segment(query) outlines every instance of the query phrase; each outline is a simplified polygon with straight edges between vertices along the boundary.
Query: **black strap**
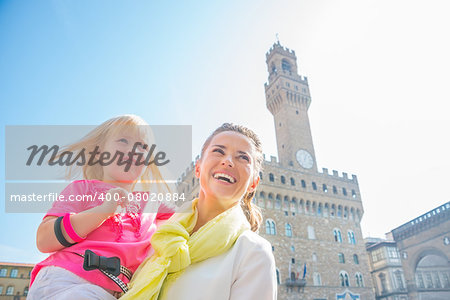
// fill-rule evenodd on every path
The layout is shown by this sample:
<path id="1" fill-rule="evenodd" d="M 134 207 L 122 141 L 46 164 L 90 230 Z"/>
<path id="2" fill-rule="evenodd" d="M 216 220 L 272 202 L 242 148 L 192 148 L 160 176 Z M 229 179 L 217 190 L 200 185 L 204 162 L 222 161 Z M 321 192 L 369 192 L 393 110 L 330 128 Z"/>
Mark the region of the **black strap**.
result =
<path id="1" fill-rule="evenodd" d="M 62 232 L 61 227 L 61 222 L 63 218 L 63 216 L 59 216 L 55 221 L 54 226 L 54 230 L 56 237 L 60 244 L 64 246 L 65 247 L 69 247 L 75 244 L 75 243 L 73 244 L 67 241 Z"/>

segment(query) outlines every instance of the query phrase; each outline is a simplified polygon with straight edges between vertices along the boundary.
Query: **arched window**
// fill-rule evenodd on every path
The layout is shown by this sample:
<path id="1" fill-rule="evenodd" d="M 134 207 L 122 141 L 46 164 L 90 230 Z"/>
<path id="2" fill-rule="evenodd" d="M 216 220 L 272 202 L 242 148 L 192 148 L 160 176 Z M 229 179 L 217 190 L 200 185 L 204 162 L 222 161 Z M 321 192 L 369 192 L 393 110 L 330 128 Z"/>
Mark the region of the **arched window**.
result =
<path id="1" fill-rule="evenodd" d="M 281 284 L 280 280 L 280 276 L 279 271 L 277 268 L 276 271 L 277 284 Z"/>
<path id="2" fill-rule="evenodd" d="M 339 263 L 340 263 L 344 264 L 345 262 L 345 257 L 343 253 L 338 253 Z"/>
<path id="3" fill-rule="evenodd" d="M 258 204 L 261 208 L 264 208 L 265 206 L 265 194 L 262 190 L 259 195 L 259 199 Z"/>
<path id="4" fill-rule="evenodd" d="M 349 230 L 348 233 L 349 244 L 356 244 L 355 235 L 353 231 Z"/>
<path id="5" fill-rule="evenodd" d="M 322 203 L 319 203 L 317 210 L 317 214 L 318 216 L 322 216 Z"/>
<path id="6" fill-rule="evenodd" d="M 263 174 L 264 173 L 260 172 L 259 173 L 260 180 L 263 180 Z"/>
<path id="7" fill-rule="evenodd" d="M 273 194 L 271 193 L 268 194 L 268 198 L 267 205 L 266 203 L 267 208 L 273 208 Z"/>
<path id="8" fill-rule="evenodd" d="M 295 186 L 295 182 L 294 178 L 291 177 L 290 180 L 291 186 Z"/>
<path id="9" fill-rule="evenodd" d="M 29 287 L 25 287 L 24 290 L 23 295 L 26 296 L 28 295 Z"/>
<path id="10" fill-rule="evenodd" d="M 349 287 L 349 279 L 348 275 L 345 271 L 341 271 L 339 276 L 340 278 L 340 282 L 341 286 L 345 287 L 343 286 Z"/>
<path id="11" fill-rule="evenodd" d="M 355 190 L 352 190 L 352 197 L 355 198 L 356 198 L 356 194 Z"/>
<path id="12" fill-rule="evenodd" d="M 342 192 L 344 196 L 347 196 L 347 191 L 345 187 L 343 189 L 342 187 Z"/>
<path id="13" fill-rule="evenodd" d="M 333 186 L 332 190 L 333 188 L 333 194 L 337 194 L 337 190 L 336 186 Z"/>
<path id="14" fill-rule="evenodd" d="M 356 273 L 355 275 L 356 283 L 357 287 L 364 287 L 363 278 L 361 274 L 360 273 Z"/>
<path id="15" fill-rule="evenodd" d="M 337 217 L 341 218 L 342 216 L 342 206 L 340 205 L 338 206 Z"/>
<path id="16" fill-rule="evenodd" d="M 290 224 L 288 223 L 286 223 L 285 226 L 285 235 L 288 237 L 292 237 L 292 229 Z"/>
<path id="17" fill-rule="evenodd" d="M 333 204 L 332 203 L 331 208 L 330 214 L 333 218 L 336 214 L 336 209 L 335 204 Z"/>
<path id="18" fill-rule="evenodd" d="M 323 184 L 322 189 L 323 187 L 323 192 L 326 192 L 324 193 L 328 192 L 328 189 L 326 184 Z"/>
<path id="19" fill-rule="evenodd" d="M 276 196 L 275 205 L 275 209 L 281 209 L 281 196 L 279 195 Z"/>
<path id="20" fill-rule="evenodd" d="M 289 211 L 290 207 L 289 201 L 289 197 L 287 196 L 285 196 L 283 202 L 283 210 L 285 211 Z"/>
<path id="21" fill-rule="evenodd" d="M 270 219 L 267 219 L 266 222 L 266 234 L 271 235 L 276 235 L 276 226 L 274 221 Z"/>
<path id="22" fill-rule="evenodd" d="M 321 284 L 322 286 L 321 277 L 319 273 L 314 273 L 313 276 L 313 282 L 314 286 L 321 286 Z"/>
<path id="23" fill-rule="evenodd" d="M 355 264 L 359 264 L 359 259 L 357 254 L 354 254 L 353 256 L 353 260 Z"/>
<path id="24" fill-rule="evenodd" d="M 317 186 L 315 182 L 312 182 L 312 184 L 313 190 L 317 190 Z"/>
<path id="25" fill-rule="evenodd" d="M 270 182 L 274 182 L 274 175 L 271 173 L 269 173 L 269 178 Z"/>
<path id="26" fill-rule="evenodd" d="M 301 180 L 301 182 L 302 188 L 306 188 L 306 184 L 305 180 Z"/>
<path id="27" fill-rule="evenodd" d="M 315 262 L 317 261 L 317 254 L 314 252 L 312 255 L 312 261 Z"/>
<path id="28" fill-rule="evenodd" d="M 333 232 L 335 242 L 337 242 L 342 243 L 342 239 L 341 232 L 339 229 L 334 229 Z"/>
<path id="29" fill-rule="evenodd" d="M 3 287 L 4 286 L 0 285 L 0 295 L 4 294 L 3 293 Z"/>
<path id="30" fill-rule="evenodd" d="M 6 295 L 13 295 L 14 293 L 14 287 L 12 286 L 8 286 L 6 290 Z"/>
<path id="31" fill-rule="evenodd" d="M 285 184 L 286 183 L 285 176 L 282 175 L 280 179 L 282 184 Z"/>
<path id="32" fill-rule="evenodd" d="M 7 273 L 7 269 L 6 268 L 2 268 L 0 271 L 0 277 L 6 277 Z"/>
<path id="33" fill-rule="evenodd" d="M 397 286 L 400 290 L 404 290 L 405 289 L 404 286 L 402 272 L 399 270 L 398 270 L 394 272 L 395 278 L 397 285 Z M 361 278 L 362 280 L 362 277 Z"/>
<path id="34" fill-rule="evenodd" d="M 290 205 L 291 212 L 297 212 L 297 201 L 295 197 L 293 199 L 292 197 L 291 203 L 291 207 Z"/>

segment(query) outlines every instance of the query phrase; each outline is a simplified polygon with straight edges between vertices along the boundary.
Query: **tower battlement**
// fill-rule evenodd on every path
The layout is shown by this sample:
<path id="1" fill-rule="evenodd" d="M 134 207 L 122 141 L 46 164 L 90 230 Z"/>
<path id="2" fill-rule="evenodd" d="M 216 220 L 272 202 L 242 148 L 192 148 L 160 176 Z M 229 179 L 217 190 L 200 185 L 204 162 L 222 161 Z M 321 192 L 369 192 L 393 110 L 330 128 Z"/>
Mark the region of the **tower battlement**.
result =
<path id="1" fill-rule="evenodd" d="M 357 176 L 353 174 L 352 174 L 350 179 L 348 173 L 344 172 L 340 173 L 342 174 L 341 176 L 337 170 L 332 170 L 332 171 L 331 175 L 328 168 L 322 168 L 322 172 L 319 171 L 316 175 L 331 179 L 337 179 L 342 181 L 349 182 L 356 184 L 358 183 Z M 266 159 L 266 157 L 264 154 L 264 164 L 275 168 L 286 169 L 286 167 L 282 165 L 281 164 L 278 160 L 276 156 L 270 156 L 270 159 Z M 297 171 L 297 168 L 294 168 L 293 171 Z"/>
<path id="2" fill-rule="evenodd" d="M 278 42 L 273 44 L 272 46 L 266 54 L 266 59 L 269 60 L 271 56 L 275 54 L 275 53 L 279 53 L 285 56 L 289 56 L 294 59 L 296 59 L 295 51 L 281 45 L 279 41 Z"/>

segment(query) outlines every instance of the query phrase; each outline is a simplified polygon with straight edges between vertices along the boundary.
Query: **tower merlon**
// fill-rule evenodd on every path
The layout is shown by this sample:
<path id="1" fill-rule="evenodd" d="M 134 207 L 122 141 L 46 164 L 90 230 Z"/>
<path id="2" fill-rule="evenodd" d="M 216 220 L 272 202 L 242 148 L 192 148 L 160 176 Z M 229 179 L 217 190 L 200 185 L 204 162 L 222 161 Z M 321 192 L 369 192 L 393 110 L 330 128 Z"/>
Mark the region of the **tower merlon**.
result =
<path id="1" fill-rule="evenodd" d="M 332 170 L 332 174 L 329 173 L 329 169 L 327 168 L 322 168 L 322 172 L 320 173 L 319 171 L 319 174 L 323 174 L 322 175 L 335 178 L 356 183 L 357 183 L 357 176 L 353 174 L 351 180 L 348 176 L 348 173 L 344 172 L 342 172 L 342 176 L 340 176 L 338 171 L 336 170 Z"/>

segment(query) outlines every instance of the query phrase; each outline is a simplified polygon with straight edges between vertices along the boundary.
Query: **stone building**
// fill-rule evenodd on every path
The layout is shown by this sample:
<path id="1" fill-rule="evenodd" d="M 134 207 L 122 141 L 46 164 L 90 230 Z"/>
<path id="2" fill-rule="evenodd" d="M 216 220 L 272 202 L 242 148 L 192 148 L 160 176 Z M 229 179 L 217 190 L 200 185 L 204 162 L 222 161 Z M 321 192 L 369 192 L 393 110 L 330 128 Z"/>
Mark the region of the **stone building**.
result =
<path id="1" fill-rule="evenodd" d="M 19 300 L 26 299 L 28 292 L 30 281 L 30 277 L 31 271 L 35 265 L 31 264 L 17 263 L 4 262 L 0 262 L 0 300 Z"/>
<path id="2" fill-rule="evenodd" d="M 330 174 L 327 169 L 318 170 L 307 110 L 312 102 L 307 78 L 299 75 L 295 52 L 284 47 L 279 42 L 274 44 L 266 55 L 266 59 L 269 75 L 268 81 L 265 85 L 266 105 L 274 118 L 279 159 L 272 157 L 264 162 L 257 194 L 254 200 L 262 209 L 264 221 L 259 233 L 272 243 L 277 266 L 277 274 L 279 286 L 278 299 L 375 299 L 372 282 L 368 266 L 368 258 L 361 231 L 360 222 L 364 212 L 357 177 L 333 170 Z M 184 192 L 187 199 L 198 194 L 198 181 L 193 174 L 194 164 L 193 162 L 179 179 L 179 192 Z"/>
<path id="3" fill-rule="evenodd" d="M 450 299 L 450 201 L 406 223 L 391 231 L 391 235 L 395 241 L 400 252 L 403 269 L 405 277 L 408 294 L 410 300 L 446 300 Z"/>
<path id="4" fill-rule="evenodd" d="M 369 263 L 372 277 L 376 292 L 376 300 L 408 300 L 406 285 L 400 255 L 395 241 L 369 238 L 365 240 L 367 249 L 369 256 Z"/>

